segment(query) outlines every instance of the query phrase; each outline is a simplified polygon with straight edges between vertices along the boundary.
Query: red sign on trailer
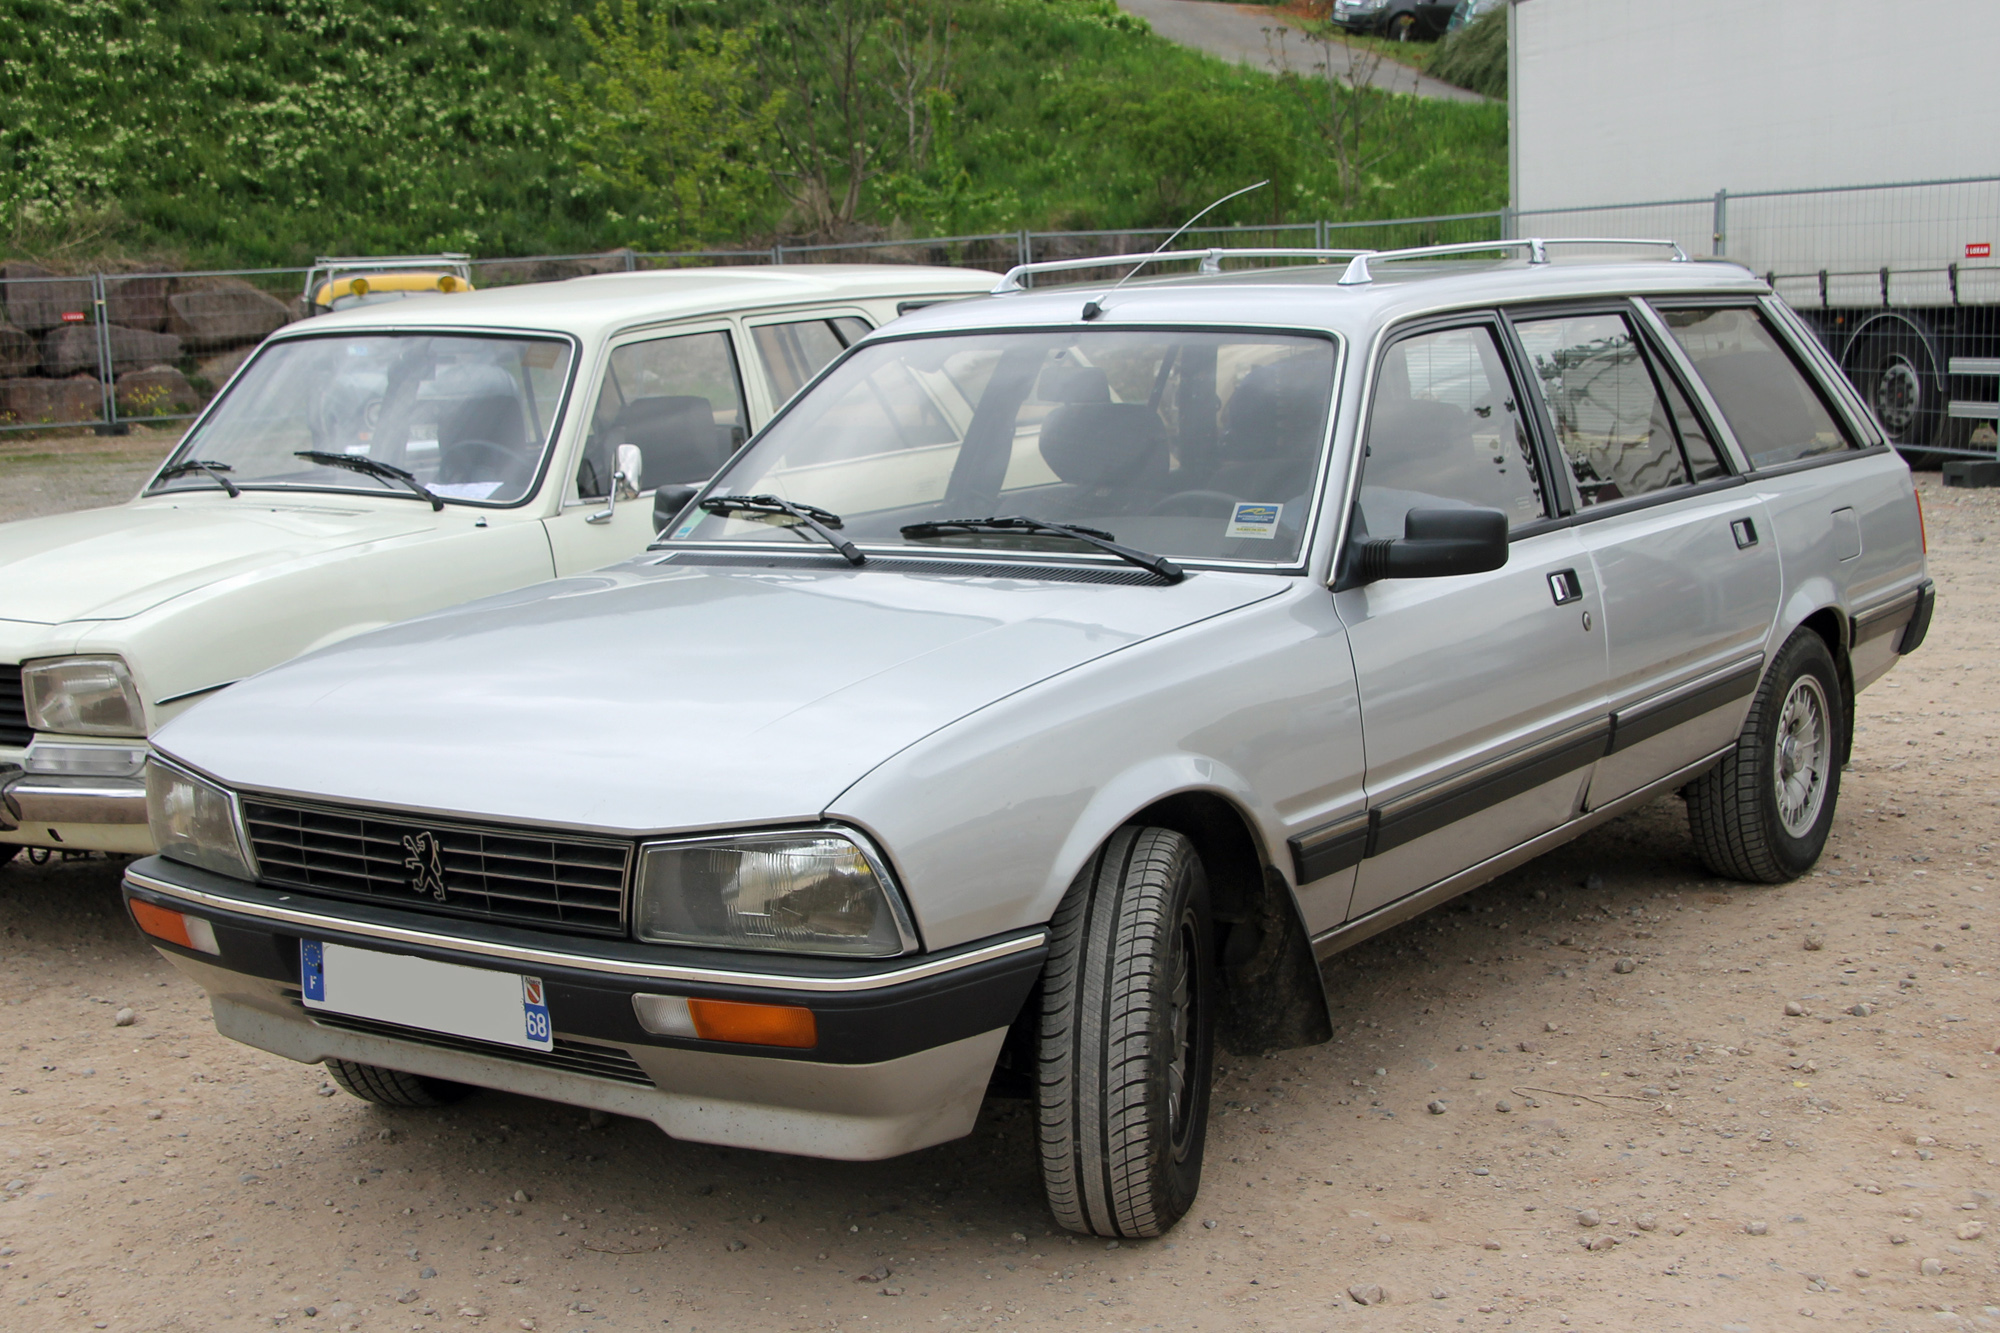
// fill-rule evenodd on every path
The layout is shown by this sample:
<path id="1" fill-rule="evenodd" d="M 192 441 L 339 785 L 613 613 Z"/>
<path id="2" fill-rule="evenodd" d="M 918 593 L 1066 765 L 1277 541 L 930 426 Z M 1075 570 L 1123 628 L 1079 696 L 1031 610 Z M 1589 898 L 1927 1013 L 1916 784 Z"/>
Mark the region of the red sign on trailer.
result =
<path id="1" fill-rule="evenodd" d="M 85 321 L 86 313 L 79 311 L 63 311 L 60 317 L 63 322 L 70 323 L 80 323 Z"/>
<path id="2" fill-rule="evenodd" d="M 1964 258 L 1969 259 L 1979 259 L 1990 258 L 1992 253 L 1991 243 L 1966 243 Z"/>

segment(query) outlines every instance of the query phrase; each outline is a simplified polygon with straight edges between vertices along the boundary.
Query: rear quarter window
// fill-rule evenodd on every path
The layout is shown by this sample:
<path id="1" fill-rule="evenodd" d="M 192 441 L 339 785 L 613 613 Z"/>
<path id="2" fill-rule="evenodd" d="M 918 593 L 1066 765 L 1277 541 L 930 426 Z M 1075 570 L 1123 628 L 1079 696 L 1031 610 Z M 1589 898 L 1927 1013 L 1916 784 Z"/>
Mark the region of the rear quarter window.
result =
<path id="1" fill-rule="evenodd" d="M 1858 448 L 1851 434 L 1757 307 L 1662 308 L 1659 313 L 1709 391 L 1754 468 L 1763 469 Z"/>

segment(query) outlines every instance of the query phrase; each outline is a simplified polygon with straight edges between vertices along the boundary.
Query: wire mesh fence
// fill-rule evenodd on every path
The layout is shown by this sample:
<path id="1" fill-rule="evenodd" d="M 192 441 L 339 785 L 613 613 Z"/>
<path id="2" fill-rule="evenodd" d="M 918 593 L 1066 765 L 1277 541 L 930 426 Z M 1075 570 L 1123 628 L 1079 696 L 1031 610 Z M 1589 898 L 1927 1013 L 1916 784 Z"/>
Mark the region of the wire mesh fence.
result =
<path id="1" fill-rule="evenodd" d="M 1579 206 L 1385 219 L 1165 229 L 1018 231 L 733 249 L 498 257 L 469 261 L 473 287 L 503 287 L 601 274 L 733 265 L 842 264 L 946 265 L 1002 272 L 1019 264 L 1150 252 L 1172 239 L 1174 250 L 1386 250 L 1540 235 L 1671 239 L 1692 255 L 1727 258 L 1763 276 L 1811 323 L 1901 445 L 1994 455 L 2000 401 L 2000 270 L 1991 248 L 2000 225 L 2000 177 L 1981 177 Z M 85 427 L 116 434 L 134 421 L 173 422 L 195 415 L 266 335 L 313 312 L 305 268 L 62 274 L 11 261 L 0 265 L 0 432 Z M 1056 282 L 1113 282 L 1131 271 L 1129 264 L 1066 270 Z M 1224 253 L 1209 261 L 1212 269 L 1326 261 L 1308 257 L 1234 257 Z M 1200 256 L 1149 268 L 1167 275 L 1194 267 Z"/>

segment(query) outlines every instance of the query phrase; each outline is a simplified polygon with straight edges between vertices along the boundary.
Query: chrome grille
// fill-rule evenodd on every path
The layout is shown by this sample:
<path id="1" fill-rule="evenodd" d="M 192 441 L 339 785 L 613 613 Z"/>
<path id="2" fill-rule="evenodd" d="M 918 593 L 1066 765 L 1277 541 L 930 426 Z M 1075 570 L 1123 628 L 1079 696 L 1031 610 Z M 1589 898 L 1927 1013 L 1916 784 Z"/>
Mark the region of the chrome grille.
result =
<path id="1" fill-rule="evenodd" d="M 543 1052 L 317 1010 L 309 1010 L 312 1021 L 323 1026 L 396 1039 L 407 1042 L 492 1057 L 651 1087 L 656 1085 L 624 1049 L 556 1037 L 553 1041 L 553 1051 Z"/>
<path id="2" fill-rule="evenodd" d="M 594 935 L 622 935 L 630 844 L 618 840 L 553 835 L 534 830 L 478 827 L 386 813 L 245 800 L 242 807 L 263 882 L 317 894 L 382 902 L 405 908 L 462 917 L 527 924 Z"/>
<path id="3" fill-rule="evenodd" d="M 0 745 L 27 746 L 33 738 L 26 719 L 21 667 L 13 664 L 0 664 Z"/>

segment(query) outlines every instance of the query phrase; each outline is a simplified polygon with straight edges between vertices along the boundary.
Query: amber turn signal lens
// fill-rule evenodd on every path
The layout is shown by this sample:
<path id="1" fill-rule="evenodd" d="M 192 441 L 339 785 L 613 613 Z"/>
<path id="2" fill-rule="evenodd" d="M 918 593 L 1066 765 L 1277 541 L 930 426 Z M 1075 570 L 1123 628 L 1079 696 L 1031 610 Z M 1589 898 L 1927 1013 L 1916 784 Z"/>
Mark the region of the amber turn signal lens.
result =
<path id="1" fill-rule="evenodd" d="M 816 1019 L 811 1010 L 802 1007 L 773 1005 L 691 998 L 687 1002 L 696 1035 L 706 1040 L 795 1048 L 810 1048 L 817 1044 Z"/>
<path id="2" fill-rule="evenodd" d="M 204 920 L 133 898 L 130 902 L 131 911 L 137 925 L 149 935 L 184 948 L 212 954 L 220 952 L 211 924 Z"/>

